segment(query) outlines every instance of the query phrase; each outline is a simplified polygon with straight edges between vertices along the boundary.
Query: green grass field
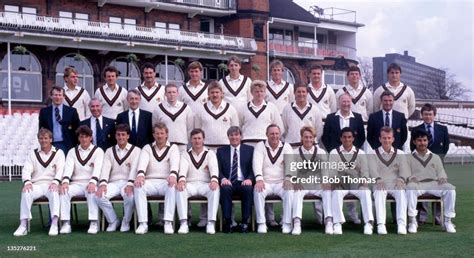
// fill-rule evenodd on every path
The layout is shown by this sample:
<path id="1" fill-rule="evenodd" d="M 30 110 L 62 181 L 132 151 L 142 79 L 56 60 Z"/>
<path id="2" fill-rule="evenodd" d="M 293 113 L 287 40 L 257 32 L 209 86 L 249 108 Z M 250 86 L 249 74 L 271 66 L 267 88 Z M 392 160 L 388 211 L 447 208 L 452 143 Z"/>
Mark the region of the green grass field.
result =
<path id="1" fill-rule="evenodd" d="M 306 204 L 304 211 L 303 226 L 303 234 L 299 236 L 283 235 L 276 227 L 264 236 L 255 233 L 243 234 L 242 233 L 207 235 L 203 229 L 191 228 L 189 235 L 178 235 L 164 236 L 162 228 L 152 227 L 148 234 L 139 236 L 132 233 L 110 233 L 100 232 L 96 236 L 87 235 L 87 225 L 85 209 L 80 207 L 80 225 L 73 226 L 73 234 L 54 237 L 47 236 L 48 229 L 42 229 L 37 206 L 32 208 L 33 216 L 31 231 L 27 236 L 18 238 L 11 236 L 18 225 L 21 182 L 0 182 L 1 195 L 0 200 L 0 257 L 11 256 L 59 256 L 74 257 L 119 256 L 123 257 L 164 256 L 180 257 L 185 256 L 219 256 L 234 257 L 238 256 L 269 257 L 312 257 L 317 256 L 354 257 L 418 256 L 427 257 L 474 257 L 474 165 L 448 165 L 447 169 L 450 182 L 457 187 L 456 217 L 455 221 L 457 234 L 450 234 L 443 232 L 440 226 L 424 225 L 419 227 L 419 234 L 400 236 L 396 235 L 396 225 L 386 224 L 389 234 L 384 236 L 374 235 L 370 236 L 362 235 L 363 227 L 346 223 L 343 228 L 344 232 L 343 236 L 332 236 L 324 235 L 322 226 L 315 223 L 313 209 Z M 34 246 L 36 251 L 8 251 L 9 246 Z M 193 214 L 198 214 L 197 205 Z M 275 214 L 280 214 L 278 205 Z M 391 221 L 389 211 L 387 221 Z"/>

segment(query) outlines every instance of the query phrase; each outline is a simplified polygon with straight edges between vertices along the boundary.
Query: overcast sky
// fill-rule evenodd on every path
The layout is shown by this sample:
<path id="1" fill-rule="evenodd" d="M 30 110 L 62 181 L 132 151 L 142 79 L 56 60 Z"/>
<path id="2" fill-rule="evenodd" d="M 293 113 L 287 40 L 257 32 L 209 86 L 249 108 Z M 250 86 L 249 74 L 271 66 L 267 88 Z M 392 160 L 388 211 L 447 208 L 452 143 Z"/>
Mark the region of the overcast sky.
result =
<path id="1" fill-rule="evenodd" d="M 474 8 L 474 1 L 470 0 L 390 0 L 386 1 L 350 0 L 293 0 L 308 11 L 309 6 L 316 5 L 322 8 L 337 7 L 356 11 L 357 22 L 366 25 L 357 32 L 357 46 L 358 56 L 365 57 L 383 56 L 387 53 L 398 53 L 403 54 L 403 50 L 408 50 L 410 55 L 415 57 L 417 62 L 439 68 L 448 68 L 450 72 L 456 74 L 456 78 L 473 91 L 469 99 L 474 101 L 474 64 L 473 38 L 474 30 L 473 22 Z"/>

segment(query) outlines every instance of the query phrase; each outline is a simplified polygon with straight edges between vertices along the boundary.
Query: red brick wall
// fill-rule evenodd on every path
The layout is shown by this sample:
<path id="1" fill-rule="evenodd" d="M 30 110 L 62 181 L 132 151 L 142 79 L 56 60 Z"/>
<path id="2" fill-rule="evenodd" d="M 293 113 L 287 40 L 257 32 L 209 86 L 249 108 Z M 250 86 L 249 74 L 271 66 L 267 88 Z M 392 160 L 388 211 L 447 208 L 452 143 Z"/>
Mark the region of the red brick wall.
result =
<path id="1" fill-rule="evenodd" d="M 265 12 L 269 12 L 269 0 L 237 0 L 237 9 L 240 10 L 253 10 Z"/>

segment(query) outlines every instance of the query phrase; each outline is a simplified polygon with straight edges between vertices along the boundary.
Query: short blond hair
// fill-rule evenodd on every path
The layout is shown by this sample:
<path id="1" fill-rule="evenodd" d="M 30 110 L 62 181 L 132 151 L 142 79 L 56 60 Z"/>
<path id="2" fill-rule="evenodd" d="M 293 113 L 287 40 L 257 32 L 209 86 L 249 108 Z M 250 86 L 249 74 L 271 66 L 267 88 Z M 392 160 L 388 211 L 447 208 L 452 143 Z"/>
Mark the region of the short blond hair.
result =
<path id="1" fill-rule="evenodd" d="M 314 138 L 315 136 L 316 138 L 317 133 L 315 128 L 310 126 L 303 126 L 300 130 L 300 136 L 303 137 L 304 132 L 310 132 Z"/>
<path id="2" fill-rule="evenodd" d="M 203 65 L 198 61 L 194 61 L 192 62 L 188 65 L 187 70 L 188 71 L 192 69 L 200 69 L 198 70 L 203 71 Z"/>

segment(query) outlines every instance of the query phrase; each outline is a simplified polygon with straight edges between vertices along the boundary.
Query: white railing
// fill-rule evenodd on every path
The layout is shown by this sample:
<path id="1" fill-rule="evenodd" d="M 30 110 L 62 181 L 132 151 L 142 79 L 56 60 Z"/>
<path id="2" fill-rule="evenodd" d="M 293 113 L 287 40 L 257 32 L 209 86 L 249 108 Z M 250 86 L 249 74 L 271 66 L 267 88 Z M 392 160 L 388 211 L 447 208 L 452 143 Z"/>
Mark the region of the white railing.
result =
<path id="1" fill-rule="evenodd" d="M 236 5 L 235 0 L 156 0 L 153 2 L 171 3 L 176 4 L 191 5 L 221 9 L 236 9 Z"/>
<path id="2" fill-rule="evenodd" d="M 350 59 L 356 59 L 356 49 L 348 47 L 338 45 L 330 44 L 322 44 L 307 42 L 290 41 L 274 40 L 270 40 L 269 45 L 270 51 L 275 55 L 301 57 L 316 57 L 336 57 L 343 56 Z"/>
<path id="3" fill-rule="evenodd" d="M 0 28 L 4 28 L 12 30 L 21 30 L 63 35 L 80 36 L 96 38 L 110 38 L 126 40 L 147 42 L 161 44 L 170 44 L 174 46 L 185 46 L 220 49 L 229 49 L 247 51 L 257 51 L 257 45 L 254 39 L 216 34 L 178 30 L 172 30 L 150 27 L 143 27 L 125 24 L 97 22 L 84 20 L 43 16 L 29 15 L 18 13 L 0 12 Z"/>

